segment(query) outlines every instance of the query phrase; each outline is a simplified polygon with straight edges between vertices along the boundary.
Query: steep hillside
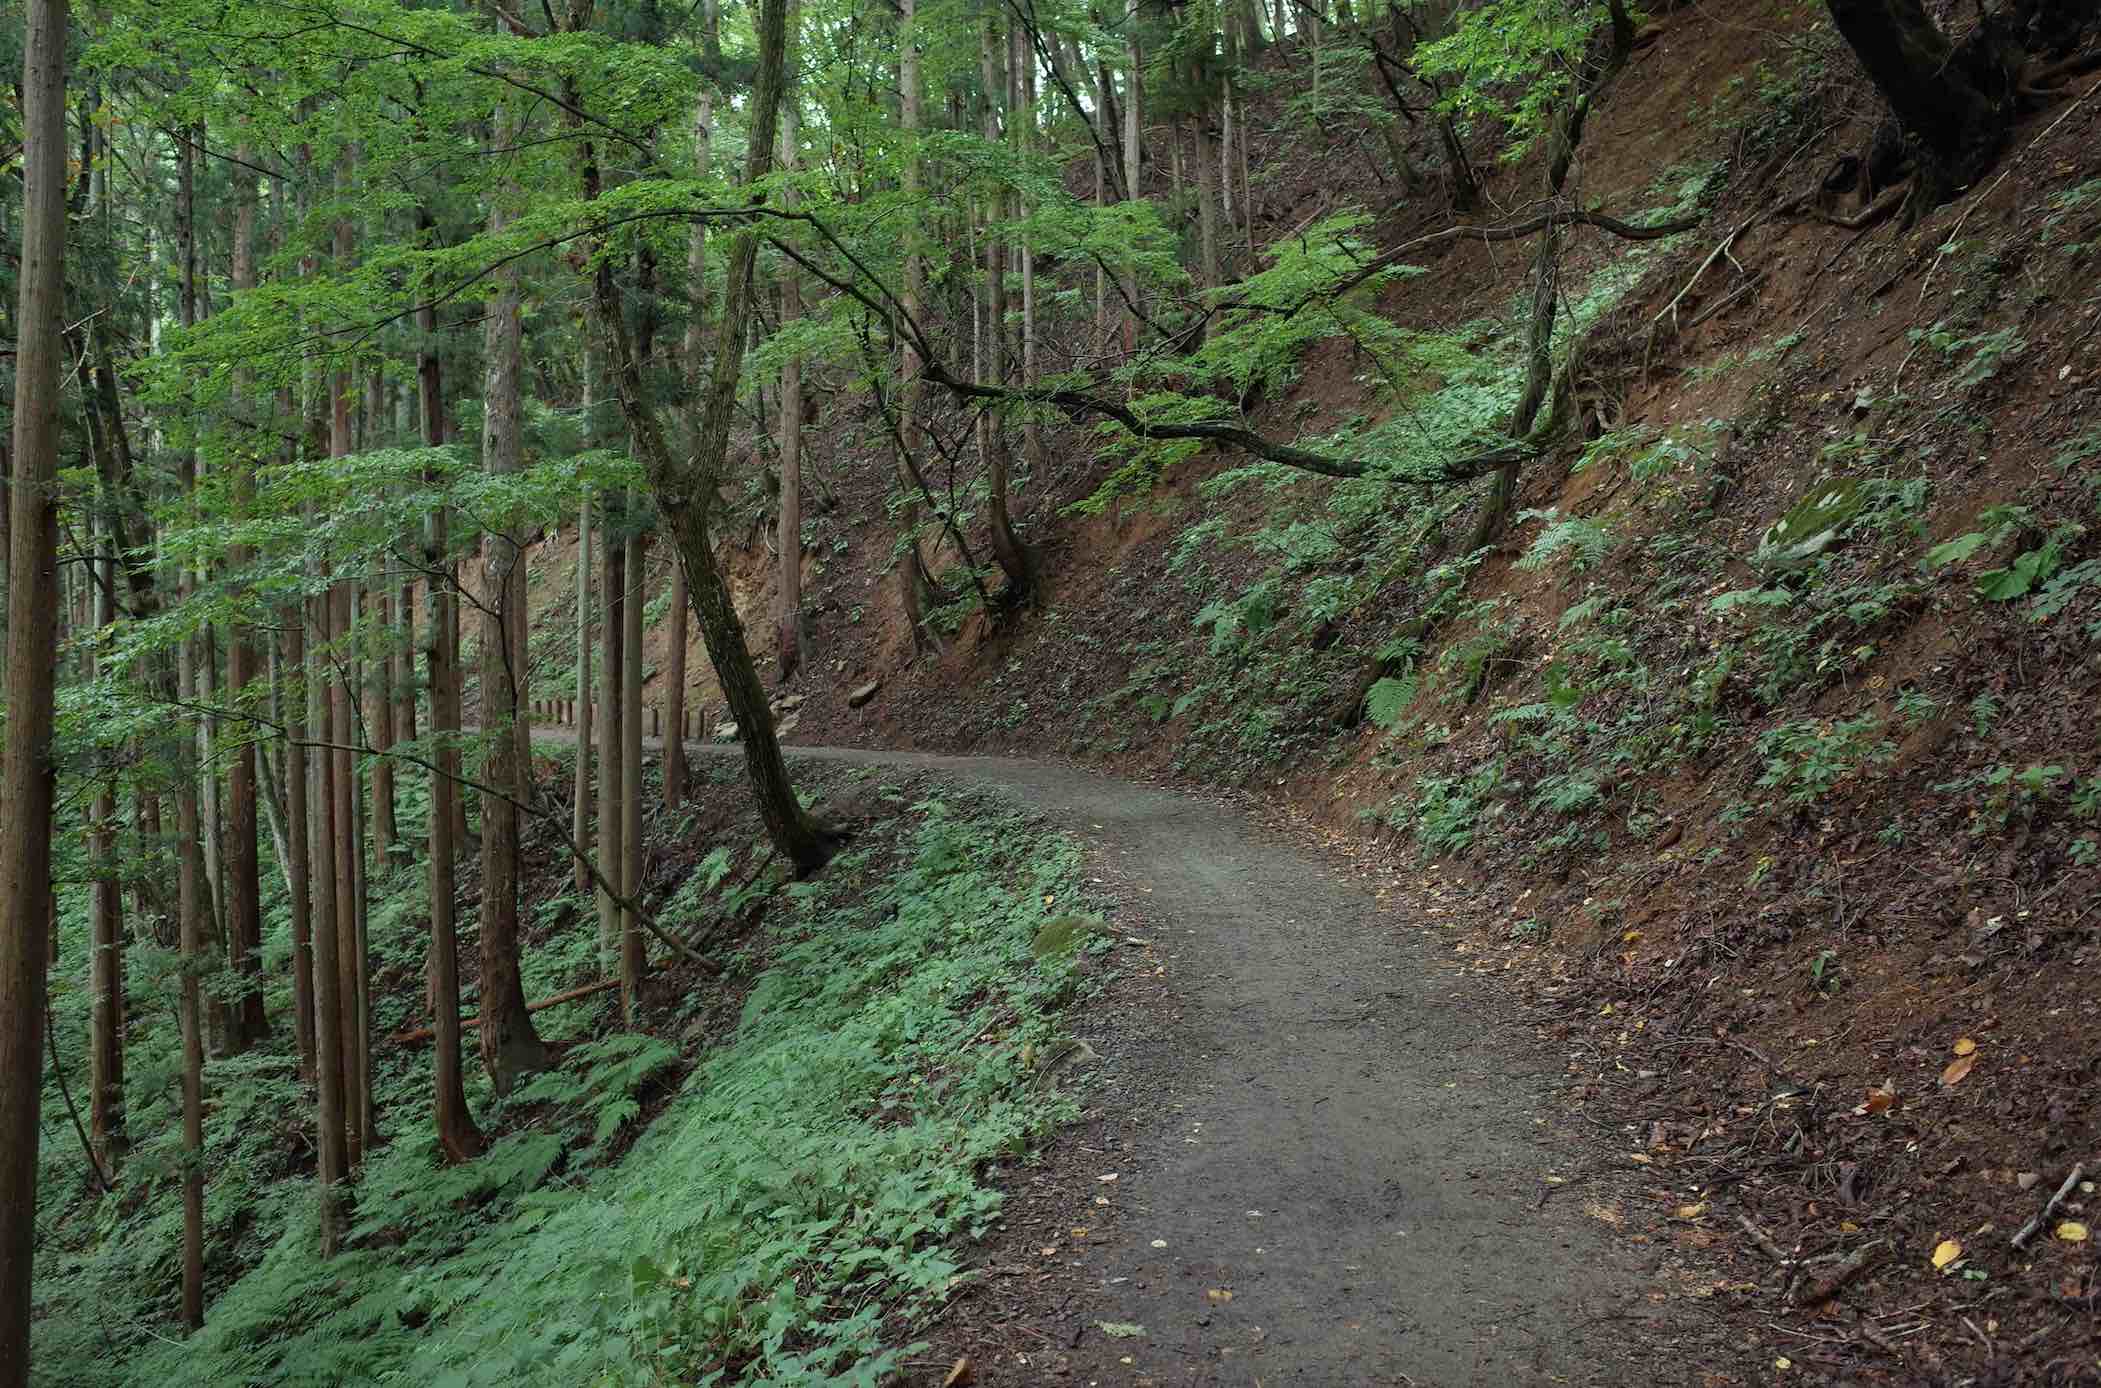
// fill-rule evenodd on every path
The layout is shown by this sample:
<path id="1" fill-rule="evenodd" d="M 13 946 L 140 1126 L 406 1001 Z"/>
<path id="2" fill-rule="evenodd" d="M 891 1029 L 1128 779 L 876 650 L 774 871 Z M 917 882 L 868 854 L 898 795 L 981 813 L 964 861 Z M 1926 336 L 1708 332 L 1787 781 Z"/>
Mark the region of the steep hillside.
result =
<path id="1" fill-rule="evenodd" d="M 957 750 L 1024 749 L 1257 788 L 1322 829 L 1353 835 L 1366 868 L 1450 915 L 1453 951 L 1506 978 L 1568 1055 L 1568 1100 L 1620 1136 L 1626 1171 L 1592 1174 L 1623 1233 L 1723 1302 L 1775 1360 L 1875 1381 L 2070 1381 L 2092 1371 L 2095 1270 L 2075 1179 L 2031 1236 L 2012 1242 L 2081 1163 L 2099 1175 L 2101 1019 L 2091 982 L 2101 885 L 2101 753 L 2093 734 L 2101 603 L 2096 483 L 2101 477 L 2101 101 L 2084 81 L 2026 121 L 1987 184 L 1923 217 L 1839 226 L 1866 198 L 1831 186 L 1836 152 L 1867 150 L 1883 116 L 1831 32 L 1793 4 L 1684 8 L 1664 19 L 1587 135 L 1578 169 L 1584 200 L 1623 215 L 1697 208 L 1699 228 L 1663 242 L 1582 235 L 1563 268 L 1564 347 L 1579 342 L 1588 442 L 1525 468 L 1516 525 L 1472 555 L 1473 492 L 1322 479 L 1206 453 L 1105 496 L 1124 458 L 1097 456 L 1088 430 L 1066 427 L 1020 503 L 1045 583 L 1027 608 L 966 618 L 939 654 L 915 658 L 889 598 L 890 530 L 821 512 L 810 528 L 810 652 L 794 741 Z M 1254 419 L 1282 431 L 1447 439 L 1515 398 L 1527 249 L 1455 240 L 1382 292 L 1376 310 L 1415 350 L 1401 405 L 1359 337 L 1327 335 L 1275 378 Z M 1439 204 L 1372 181 L 1346 121 L 1319 127 L 1276 100 L 1257 108 L 1254 184 L 1274 254 L 1325 211 L 1364 207 L 1369 244 L 1394 245 L 1447 220 Z M 820 457 L 846 517 L 879 517 L 888 476 L 874 449 Z M 1497 167 L 1489 201 L 1521 208 L 1537 169 Z M 768 608 L 758 545 L 742 559 L 750 611 Z M 875 679 L 881 694 L 853 709 L 847 692 Z"/>

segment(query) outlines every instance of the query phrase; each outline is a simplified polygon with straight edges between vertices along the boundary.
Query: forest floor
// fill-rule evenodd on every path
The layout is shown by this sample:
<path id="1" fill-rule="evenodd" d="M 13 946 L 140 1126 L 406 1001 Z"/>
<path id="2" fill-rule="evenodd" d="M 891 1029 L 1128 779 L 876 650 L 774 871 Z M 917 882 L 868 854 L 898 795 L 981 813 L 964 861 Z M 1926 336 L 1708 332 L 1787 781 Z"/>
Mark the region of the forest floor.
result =
<path id="1" fill-rule="evenodd" d="M 1515 994 L 1452 951 L 1465 912 L 1423 882 L 1370 879 L 1240 797 L 1144 785 L 1045 761 L 796 747 L 793 756 L 877 764 L 989 786 L 1069 829 L 1086 845 L 1089 883 L 1116 903 L 1103 995 L 1071 1024 L 1084 1045 L 1071 1069 L 1083 1115 L 1034 1163 L 1009 1174 L 1001 1229 L 972 1259 L 981 1276 L 927 1331 L 935 1347 L 918 1362 L 926 1383 L 1196 1385 L 1696 1382 L 1745 1348 L 1712 1311 L 1715 1283 L 1666 1245 L 1644 1249 L 1616 1235 L 1631 1169 L 1591 1116 L 1562 1101 L 1564 1064 L 1516 1007 Z"/>

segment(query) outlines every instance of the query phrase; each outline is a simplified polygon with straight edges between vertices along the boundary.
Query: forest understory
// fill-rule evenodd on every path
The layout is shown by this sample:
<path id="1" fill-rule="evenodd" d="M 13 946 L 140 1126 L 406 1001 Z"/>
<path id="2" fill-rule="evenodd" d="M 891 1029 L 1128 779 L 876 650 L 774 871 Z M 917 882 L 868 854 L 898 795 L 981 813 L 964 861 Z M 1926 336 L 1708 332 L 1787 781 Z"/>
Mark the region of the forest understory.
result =
<path id="1" fill-rule="evenodd" d="M 1576 0 L 1093 6 L 551 5 L 541 14 L 357 6 L 79 11 L 32 0 L 7 131 L 13 395 L 4 974 L 0 1138 L 27 1165 L 0 1194 L 0 1384 L 538 1382 L 901 1385 L 1607 1382 L 1998 1385 L 2101 1383 L 2101 990 L 2101 16 L 2087 0 L 1596 3 Z M 40 188 L 69 258 L 38 309 Z M 72 102 L 37 99 L 54 7 Z M 1343 1254 L 1291 1262 L 1287 1225 Z M 1416 1250 L 1349 1240 L 1412 1226 Z"/>

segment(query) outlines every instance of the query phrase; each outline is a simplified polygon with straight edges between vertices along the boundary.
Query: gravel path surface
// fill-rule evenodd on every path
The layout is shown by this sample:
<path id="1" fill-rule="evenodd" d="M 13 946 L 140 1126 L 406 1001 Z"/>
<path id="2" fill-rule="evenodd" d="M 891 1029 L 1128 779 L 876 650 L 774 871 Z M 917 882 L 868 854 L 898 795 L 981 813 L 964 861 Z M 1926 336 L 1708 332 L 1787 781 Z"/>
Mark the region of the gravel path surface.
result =
<path id="1" fill-rule="evenodd" d="M 1076 833 L 1089 848 L 1091 870 L 1123 898 L 1118 930 L 1144 938 L 1172 981 L 1176 1017 L 1075 1025 L 1104 1056 L 1089 1102 L 1115 1112 L 1116 1147 L 1069 1178 L 1075 1219 L 1107 1192 L 1117 1217 L 1048 1290 L 1068 1295 L 1030 1333 L 1056 1342 L 1027 1368 L 980 1359 L 974 1382 L 1151 1385 L 1433 1385 L 1693 1381 L 1693 1366 L 1669 1367 L 1668 1331 L 1655 1322 L 1643 1276 L 1573 1190 L 1540 1207 L 1543 1177 L 1572 1163 L 1547 1102 L 1562 1062 L 1527 1034 L 1493 1019 L 1491 985 L 1459 973 L 1430 924 L 1389 908 L 1346 874 L 1227 804 L 1041 761 L 793 747 L 789 754 L 930 772 L 992 787 Z"/>

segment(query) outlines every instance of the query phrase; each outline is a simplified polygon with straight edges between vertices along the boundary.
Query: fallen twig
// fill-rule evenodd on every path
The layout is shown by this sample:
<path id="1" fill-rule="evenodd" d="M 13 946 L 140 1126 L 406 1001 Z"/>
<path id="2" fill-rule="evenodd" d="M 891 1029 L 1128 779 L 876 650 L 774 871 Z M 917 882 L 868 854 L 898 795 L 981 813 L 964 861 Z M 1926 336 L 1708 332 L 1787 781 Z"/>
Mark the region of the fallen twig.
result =
<path id="1" fill-rule="evenodd" d="M 1829 1271 L 1798 1292 L 1794 1300 L 1796 1304 L 1817 1304 L 1831 1298 L 1869 1265 L 1878 1245 L 1871 1243 L 1857 1248 Z"/>
<path id="2" fill-rule="evenodd" d="M 1746 1215 L 1738 1215 L 1738 1222 L 1745 1232 L 1759 1248 L 1783 1267 L 1790 1266 L 1793 1261 L 1759 1226 Z"/>
<path id="3" fill-rule="evenodd" d="M 2043 1227 L 2068 1198 L 2085 1175 L 2085 1163 L 2075 1163 L 2071 1171 L 2040 1213 L 2023 1226 L 2012 1238 L 2011 1245 L 2016 1250 L 2022 1249 Z"/>
<path id="4" fill-rule="evenodd" d="M 620 979 L 616 977 L 602 980 L 528 1004 L 526 1011 L 535 1012 L 619 987 Z M 427 1027 L 415 1031 L 395 1034 L 388 1039 L 398 1045 L 414 1044 L 434 1039 L 436 1029 Z M 463 1018 L 460 1024 L 463 1030 L 479 1027 L 480 1016 Z"/>

